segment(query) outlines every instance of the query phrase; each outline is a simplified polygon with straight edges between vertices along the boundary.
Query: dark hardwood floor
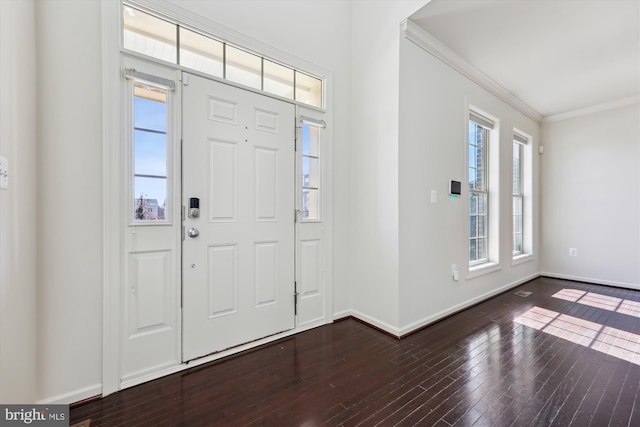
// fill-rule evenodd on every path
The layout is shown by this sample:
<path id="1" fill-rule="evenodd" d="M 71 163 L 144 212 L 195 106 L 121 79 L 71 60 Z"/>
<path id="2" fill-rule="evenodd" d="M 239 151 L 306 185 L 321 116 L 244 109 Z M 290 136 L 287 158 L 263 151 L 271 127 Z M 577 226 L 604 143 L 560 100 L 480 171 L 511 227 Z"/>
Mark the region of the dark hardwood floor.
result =
<path id="1" fill-rule="evenodd" d="M 640 292 L 547 278 L 539 278 L 433 325 L 401 340 L 394 339 L 354 320 L 346 320 L 305 332 L 236 356 L 130 388 L 102 399 L 71 408 L 71 424 L 90 418 L 92 426 L 209 426 L 220 425 L 315 426 L 319 425 L 526 426 L 640 426 Z M 525 298 L 513 293 L 521 290 L 533 292 Z"/>

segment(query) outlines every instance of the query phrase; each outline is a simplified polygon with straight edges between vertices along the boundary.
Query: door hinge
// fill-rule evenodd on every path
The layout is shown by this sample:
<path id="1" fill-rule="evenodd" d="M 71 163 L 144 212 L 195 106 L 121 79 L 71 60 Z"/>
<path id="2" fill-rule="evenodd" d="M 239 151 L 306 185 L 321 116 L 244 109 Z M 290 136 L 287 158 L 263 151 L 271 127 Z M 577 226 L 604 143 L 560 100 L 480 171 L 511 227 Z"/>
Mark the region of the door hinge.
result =
<path id="1" fill-rule="evenodd" d="M 299 294 L 297 291 L 297 281 L 294 281 L 294 315 L 297 315 L 298 311 L 297 312 L 298 304 L 298 298 Z"/>
<path id="2" fill-rule="evenodd" d="M 184 86 L 188 86 L 189 84 L 189 75 L 183 72 L 182 75 L 182 81 Z"/>

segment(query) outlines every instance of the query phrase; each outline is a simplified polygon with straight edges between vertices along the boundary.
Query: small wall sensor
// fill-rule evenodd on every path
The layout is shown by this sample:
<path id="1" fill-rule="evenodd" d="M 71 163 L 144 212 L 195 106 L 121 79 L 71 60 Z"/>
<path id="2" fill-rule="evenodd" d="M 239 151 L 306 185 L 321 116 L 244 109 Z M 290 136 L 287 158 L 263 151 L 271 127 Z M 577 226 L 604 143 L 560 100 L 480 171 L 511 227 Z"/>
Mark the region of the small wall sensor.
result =
<path id="1" fill-rule="evenodd" d="M 461 195 L 461 183 L 460 181 L 450 180 L 449 183 L 449 195 L 451 195 L 453 199 L 457 196 Z"/>

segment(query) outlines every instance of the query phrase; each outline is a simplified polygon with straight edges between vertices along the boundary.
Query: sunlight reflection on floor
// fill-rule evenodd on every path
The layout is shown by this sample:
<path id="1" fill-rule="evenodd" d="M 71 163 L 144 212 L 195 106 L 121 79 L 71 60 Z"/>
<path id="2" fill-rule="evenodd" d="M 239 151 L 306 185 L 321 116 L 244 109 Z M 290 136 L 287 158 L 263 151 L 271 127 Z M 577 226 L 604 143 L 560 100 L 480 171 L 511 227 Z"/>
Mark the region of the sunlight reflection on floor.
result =
<path id="1" fill-rule="evenodd" d="M 517 323 L 524 325 L 601 352 L 635 364 L 640 366 L 640 335 L 606 326 L 550 310 L 535 306 L 514 320 Z"/>
<path id="2" fill-rule="evenodd" d="M 625 300 L 618 298 L 600 294 L 573 289 L 567 289 L 565 288 L 553 295 L 552 297 L 607 310 L 636 317 L 640 317 L 640 301 Z"/>

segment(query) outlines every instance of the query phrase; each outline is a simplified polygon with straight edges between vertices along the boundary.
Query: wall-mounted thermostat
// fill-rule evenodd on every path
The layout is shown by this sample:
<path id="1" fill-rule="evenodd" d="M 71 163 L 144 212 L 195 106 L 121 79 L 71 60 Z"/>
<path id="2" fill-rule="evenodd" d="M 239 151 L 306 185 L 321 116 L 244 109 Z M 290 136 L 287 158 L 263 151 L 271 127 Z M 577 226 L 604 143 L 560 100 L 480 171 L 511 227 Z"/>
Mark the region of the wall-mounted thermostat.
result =
<path id="1" fill-rule="evenodd" d="M 449 183 L 449 195 L 453 196 L 457 196 L 461 195 L 461 183 L 460 181 L 450 180 Z"/>

